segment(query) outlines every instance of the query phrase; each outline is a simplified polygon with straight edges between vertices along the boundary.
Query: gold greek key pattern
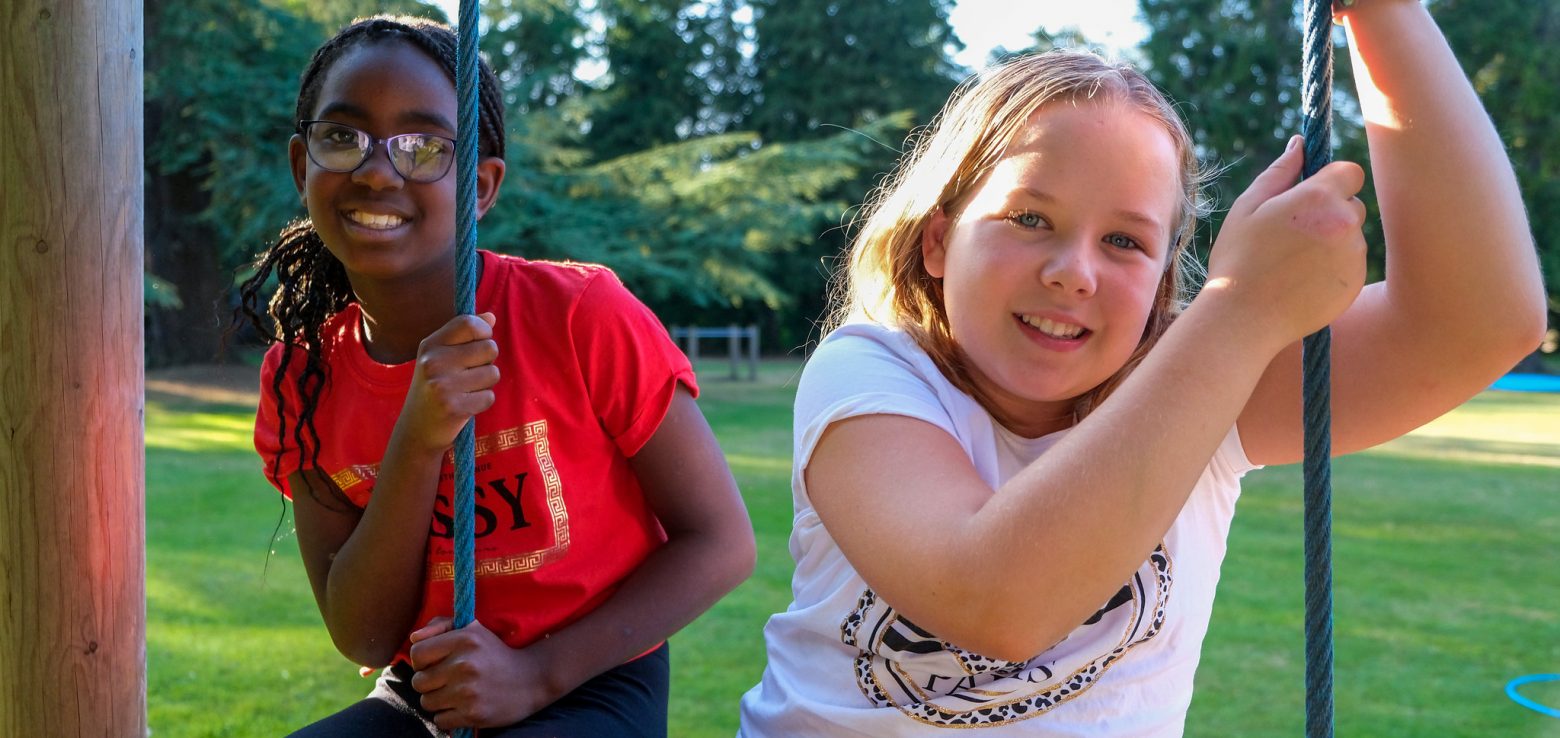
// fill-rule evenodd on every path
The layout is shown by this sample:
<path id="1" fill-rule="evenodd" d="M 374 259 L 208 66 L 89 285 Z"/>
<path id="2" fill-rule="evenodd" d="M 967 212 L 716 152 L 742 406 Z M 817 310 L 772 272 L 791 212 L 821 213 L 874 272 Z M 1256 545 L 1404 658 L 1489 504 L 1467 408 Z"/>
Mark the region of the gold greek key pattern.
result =
<path id="1" fill-rule="evenodd" d="M 527 442 L 522 436 L 519 426 L 502 430 L 476 438 L 474 443 L 475 457 L 481 457 L 497 451 L 505 451 Z M 332 480 L 344 491 L 361 483 L 376 481 L 381 464 L 356 464 L 350 465 L 330 475 Z M 445 460 L 454 465 L 453 449 L 445 453 Z"/>
<path id="2" fill-rule="evenodd" d="M 365 481 L 350 467 L 339 470 L 330 476 L 330 478 L 338 488 L 344 491 Z"/>
<path id="3" fill-rule="evenodd" d="M 570 541 L 570 536 L 567 511 L 562 498 L 562 484 L 550 454 L 546 420 L 541 420 L 525 425 L 524 443 L 533 444 L 539 468 L 545 484 L 547 505 L 552 519 L 555 547 L 559 549 L 559 555 L 567 551 Z"/>
<path id="4" fill-rule="evenodd" d="M 360 484 L 377 480 L 380 464 L 352 464 L 330 475 L 331 480 L 343 491 Z"/>
<path id="5" fill-rule="evenodd" d="M 479 458 L 494 452 L 504 451 L 517 446 L 526 441 L 522 439 L 519 427 L 513 427 L 474 438 L 474 456 Z M 453 448 L 445 453 L 445 458 L 449 463 L 454 464 L 454 452 Z"/>
<path id="6" fill-rule="evenodd" d="M 506 449 L 522 443 L 532 446 L 544 484 L 547 507 L 552 524 L 553 544 L 548 548 L 510 556 L 482 559 L 476 562 L 475 573 L 477 577 L 514 575 L 532 571 L 563 557 L 569 548 L 570 536 L 568 516 L 562 495 L 562 484 L 551 456 L 546 420 L 525 424 L 523 436 L 514 428 L 483 437 L 491 443 Z M 429 566 L 428 575 L 431 581 L 451 581 L 454 577 L 453 562 L 440 562 Z"/>
<path id="7" fill-rule="evenodd" d="M 492 558 L 479 560 L 475 567 L 475 576 L 481 577 L 514 575 L 532 571 L 561 557 L 561 553 L 555 546 L 548 549 L 530 552 L 505 558 Z M 430 566 L 430 577 L 435 581 L 451 581 L 454 577 L 453 563 L 445 562 Z"/>

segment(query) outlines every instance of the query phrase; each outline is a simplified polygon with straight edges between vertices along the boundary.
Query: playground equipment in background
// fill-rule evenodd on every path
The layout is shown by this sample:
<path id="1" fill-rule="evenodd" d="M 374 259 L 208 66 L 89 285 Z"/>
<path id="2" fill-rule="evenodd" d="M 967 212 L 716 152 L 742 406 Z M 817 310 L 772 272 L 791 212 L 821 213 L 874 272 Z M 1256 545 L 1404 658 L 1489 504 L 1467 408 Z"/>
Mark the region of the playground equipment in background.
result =
<path id="1" fill-rule="evenodd" d="M 674 326 L 669 330 L 673 341 L 684 348 L 684 352 L 696 368 L 701 355 L 700 340 L 708 338 L 727 341 L 729 364 L 729 379 L 736 380 L 741 378 L 739 370 L 744 363 L 748 381 L 756 381 L 760 340 L 757 326 L 753 325 L 742 327 L 733 324 L 723 327 Z"/>

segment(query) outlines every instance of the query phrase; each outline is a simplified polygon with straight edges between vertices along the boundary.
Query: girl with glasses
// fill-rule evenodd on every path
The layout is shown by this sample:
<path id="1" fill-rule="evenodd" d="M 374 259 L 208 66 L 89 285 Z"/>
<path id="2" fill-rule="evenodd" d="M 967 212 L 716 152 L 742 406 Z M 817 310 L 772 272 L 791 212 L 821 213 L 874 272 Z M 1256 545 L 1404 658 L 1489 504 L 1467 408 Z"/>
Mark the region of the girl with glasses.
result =
<path id="1" fill-rule="evenodd" d="M 1300 338 L 1333 323 L 1334 451 L 1345 454 L 1400 436 L 1477 394 L 1538 344 L 1544 329 L 1544 292 L 1516 183 L 1499 138 L 1430 15 L 1418 0 L 1359 0 L 1342 17 L 1351 39 L 1386 238 L 1387 279 L 1364 288 L 1363 171 L 1338 161 L 1297 185 L 1302 156 L 1297 140 L 1233 203 L 1212 250 L 1205 287 L 1191 298 L 1188 245 L 1203 204 L 1195 147 L 1175 108 L 1141 73 L 1080 51 L 1016 58 L 965 84 L 889 180 L 856 236 L 838 294 L 839 315 L 804 371 L 796 398 L 794 453 L 793 603 L 767 623 L 767 671 L 741 702 L 741 736 L 1179 736 L 1186 713 L 1242 475 L 1257 466 L 1302 459 Z"/>
<path id="2" fill-rule="evenodd" d="M 483 727 L 483 736 L 665 735 L 668 686 L 667 639 L 746 577 L 754 564 L 754 539 L 735 483 L 694 397 L 698 390 L 691 367 L 654 316 L 605 267 L 532 261 L 481 251 L 476 315 L 455 315 L 455 178 L 450 175 L 456 135 L 478 136 L 477 215 L 492 207 L 505 174 L 503 113 L 496 79 L 485 62 L 480 67 L 480 130 L 456 132 L 455 37 L 448 27 L 421 19 L 380 17 L 352 23 L 319 49 L 302 77 L 289 155 L 294 179 L 309 216 L 287 227 L 242 287 L 243 313 L 268 338 L 255 440 L 268 479 L 292 502 L 300 549 L 325 625 L 340 652 L 358 665 L 383 669 L 369 697 L 296 733 L 301 736 L 428 736 L 457 727 Z M 451 631 L 453 521 L 450 447 L 460 427 L 476 417 L 476 622 Z M 274 277 L 276 288 L 263 309 L 262 292 Z"/>

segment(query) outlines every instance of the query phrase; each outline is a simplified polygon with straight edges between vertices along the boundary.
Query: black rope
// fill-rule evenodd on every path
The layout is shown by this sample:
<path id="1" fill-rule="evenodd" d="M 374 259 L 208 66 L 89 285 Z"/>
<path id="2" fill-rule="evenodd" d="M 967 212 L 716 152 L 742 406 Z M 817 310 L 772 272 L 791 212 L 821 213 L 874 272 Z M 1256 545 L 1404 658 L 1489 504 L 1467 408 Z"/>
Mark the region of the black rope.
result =
<path id="1" fill-rule="evenodd" d="M 1333 734 L 1333 650 L 1332 617 L 1330 420 L 1330 329 L 1325 327 L 1303 340 L 1304 488 L 1305 634 L 1306 638 L 1306 738 L 1330 738 Z M 1331 101 L 1333 68 L 1331 3 L 1326 0 L 1306 0 L 1303 25 L 1302 101 L 1304 148 L 1302 178 L 1310 177 L 1331 161 Z"/>

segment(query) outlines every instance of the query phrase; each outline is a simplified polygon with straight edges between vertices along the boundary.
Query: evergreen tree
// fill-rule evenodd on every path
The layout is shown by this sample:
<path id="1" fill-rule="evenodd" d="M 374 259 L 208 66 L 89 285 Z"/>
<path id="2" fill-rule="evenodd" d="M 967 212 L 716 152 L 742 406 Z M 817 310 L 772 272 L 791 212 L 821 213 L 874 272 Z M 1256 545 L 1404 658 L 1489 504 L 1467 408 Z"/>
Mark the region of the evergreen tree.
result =
<path id="1" fill-rule="evenodd" d="M 913 127 L 929 123 L 964 73 L 949 57 L 963 47 L 947 21 L 953 0 L 751 0 L 754 16 L 753 90 L 745 105 L 733 109 L 741 127 L 758 133 L 765 144 L 813 139 L 838 134 L 842 128 L 851 129 L 865 162 L 860 175 L 839 185 L 826 199 L 847 204 L 830 225 L 784 259 L 774 276 L 776 285 L 785 293 L 796 296 L 794 307 L 773 316 L 767 327 L 782 347 L 801 347 L 818 337 L 812 327 L 825 310 L 827 282 L 848 242 L 850 215 L 902 154 L 900 143 L 909 127 L 893 127 L 887 136 L 867 132 L 872 123 L 905 112 L 904 122 Z"/>
<path id="2" fill-rule="evenodd" d="M 1299 104 L 1300 32 L 1296 22 L 1296 2 L 1288 0 L 1140 0 L 1141 13 L 1151 31 L 1141 46 L 1150 78 L 1179 105 L 1204 160 L 1226 168 L 1215 192 L 1222 211 L 1281 150 L 1286 139 L 1300 130 Z M 1222 219 L 1222 212 L 1214 217 L 1214 228 L 1199 230 L 1198 245 L 1205 250 Z"/>
<path id="3" fill-rule="evenodd" d="M 553 150 L 574 158 L 557 158 L 552 165 L 538 160 L 520 168 L 521 180 L 507 181 L 498 203 L 483 224 L 483 241 L 501 249 L 509 245 L 530 257 L 570 259 L 608 264 L 668 322 L 707 320 L 708 310 L 722 310 L 723 320 L 753 319 L 792 307 L 796 297 L 778 279 L 785 257 L 840 213 L 845 204 L 826 197 L 839 183 L 858 175 L 863 158 L 858 137 L 844 133 L 816 141 L 759 146 L 754 134 L 732 133 L 661 145 L 589 166 L 578 165 L 583 152 L 565 146 Z M 877 122 L 871 132 L 886 136 L 906 121 L 892 118 Z M 530 133 L 562 141 L 566 135 L 534 131 Z"/>
<path id="4" fill-rule="evenodd" d="M 298 75 L 320 34 L 311 20 L 259 2 L 233 3 L 204 0 L 177 2 L 148 0 L 145 10 L 147 46 L 145 71 L 146 263 L 151 300 L 147 312 L 147 363 L 154 365 L 212 360 L 219 353 L 222 325 L 234 268 L 272 236 L 298 207 L 288 171 L 286 151 Z"/>
<path id="5" fill-rule="evenodd" d="M 901 110 L 911 110 L 917 123 L 926 123 L 943 104 L 961 72 L 948 56 L 963 48 L 947 20 L 953 0 L 752 0 L 757 47 L 754 56 L 757 90 L 745 126 L 769 140 L 783 141 L 830 135 L 821 125 L 855 126 Z"/>
<path id="6" fill-rule="evenodd" d="M 587 57 L 585 38 L 587 27 L 575 0 L 482 0 L 482 16 L 486 25 L 481 40 L 481 47 L 506 93 L 506 103 L 514 115 L 554 107 L 582 92 L 574 71 Z"/>
<path id="7" fill-rule="evenodd" d="M 604 0 L 599 9 L 606 22 L 607 83 L 591 115 L 590 147 L 600 158 L 606 159 L 680 140 L 692 132 L 692 125 L 707 97 L 695 71 L 704 59 L 704 49 L 712 46 L 688 0 Z"/>
<path id="8" fill-rule="evenodd" d="M 589 146 L 600 158 L 607 159 L 688 138 L 725 132 L 732 119 L 731 111 L 751 86 L 744 77 L 749 74 L 742 55 L 743 30 L 733 17 L 737 0 L 604 0 L 598 9 L 606 27 L 604 56 L 608 67 L 591 106 Z"/>

